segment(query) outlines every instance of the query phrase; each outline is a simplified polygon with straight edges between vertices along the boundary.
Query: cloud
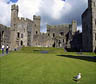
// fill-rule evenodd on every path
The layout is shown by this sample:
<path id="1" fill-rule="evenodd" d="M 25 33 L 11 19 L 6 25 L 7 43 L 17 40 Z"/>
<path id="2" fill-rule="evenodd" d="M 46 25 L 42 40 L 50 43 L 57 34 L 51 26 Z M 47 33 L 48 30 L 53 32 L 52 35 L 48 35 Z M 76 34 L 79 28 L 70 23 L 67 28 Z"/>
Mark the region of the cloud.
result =
<path id="1" fill-rule="evenodd" d="M 78 27 L 81 31 L 81 16 L 83 12 L 84 12 L 87 7 L 87 2 L 88 4 L 87 0 L 66 0 L 65 2 L 61 0 L 55 0 L 55 2 L 52 2 L 50 0 L 46 3 L 48 4 L 43 4 L 43 5 L 40 9 L 40 14 L 42 18 L 42 22 L 43 26 L 41 27 L 43 27 L 43 31 L 47 30 L 45 29 L 46 25 L 45 26 L 46 22 L 48 24 L 52 24 L 50 25 L 54 24 L 52 25 L 61 24 L 71 23 L 73 19 L 77 21 L 78 25 Z M 51 2 L 51 4 L 49 3 Z M 52 10 L 53 9 L 55 10 Z"/>
<path id="2" fill-rule="evenodd" d="M 3 24 L 9 26 L 10 24 L 10 5 L 8 4 L 7 3 L 8 0 L 0 0 L 0 24 Z"/>
<path id="3" fill-rule="evenodd" d="M 41 31 L 44 31 L 45 33 L 46 29 L 46 24 L 52 24 L 50 25 L 60 24 L 71 23 L 73 19 L 77 20 L 79 28 L 82 26 L 80 26 L 81 24 L 81 15 L 87 7 L 87 5 L 88 1 L 86 0 L 64 0 L 66 1 L 62 0 L 18 0 L 16 4 L 20 5 L 19 6 L 19 17 L 24 17 L 28 18 L 33 19 L 33 15 L 35 14 L 36 15 L 40 15 L 41 17 Z M 10 25 L 10 17 L 11 11 L 10 13 L 10 8 L 13 3 L 12 0 L 0 0 L 0 23 L 6 25 Z M 9 2 L 11 3 L 8 3 Z M 4 12 L 1 12 L 2 11 Z"/>
<path id="4" fill-rule="evenodd" d="M 66 14 L 69 10 L 70 12 L 71 6 L 70 4 L 65 2 L 61 0 L 54 0 L 54 3 L 52 8 L 53 10 L 53 14 L 52 15 L 53 19 L 57 19 L 57 20 L 61 18 L 63 12 Z M 65 10 L 64 11 L 64 9 L 65 9 Z"/>

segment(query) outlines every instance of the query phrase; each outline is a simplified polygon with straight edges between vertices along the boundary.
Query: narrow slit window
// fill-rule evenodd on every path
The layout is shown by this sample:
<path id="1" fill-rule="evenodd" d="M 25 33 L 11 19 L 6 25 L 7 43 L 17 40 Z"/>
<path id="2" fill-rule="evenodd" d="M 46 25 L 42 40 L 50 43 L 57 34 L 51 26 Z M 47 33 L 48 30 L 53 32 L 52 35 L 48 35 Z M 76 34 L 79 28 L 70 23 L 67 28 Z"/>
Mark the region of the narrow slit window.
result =
<path id="1" fill-rule="evenodd" d="M 95 41 L 96 39 L 96 32 L 95 34 Z"/>
<path id="2" fill-rule="evenodd" d="M 17 36 L 18 39 L 20 37 L 20 33 L 18 31 Z"/>

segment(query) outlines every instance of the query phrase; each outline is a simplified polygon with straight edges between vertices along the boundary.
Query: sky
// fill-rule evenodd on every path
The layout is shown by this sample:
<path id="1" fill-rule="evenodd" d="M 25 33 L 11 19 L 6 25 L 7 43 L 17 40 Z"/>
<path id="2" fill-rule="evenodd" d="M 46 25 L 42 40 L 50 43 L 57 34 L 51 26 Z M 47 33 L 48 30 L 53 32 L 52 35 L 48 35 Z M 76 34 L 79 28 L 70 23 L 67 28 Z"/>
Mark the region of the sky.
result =
<path id="1" fill-rule="evenodd" d="M 17 4 L 19 7 L 19 17 L 23 17 L 28 18 L 32 20 L 33 20 L 33 15 L 36 15 L 41 16 L 41 32 L 46 32 L 46 24 L 53 25 L 64 24 L 68 24 L 72 23 L 72 20 L 76 20 L 78 24 L 78 30 L 82 31 L 81 16 L 82 14 L 88 6 L 87 3 L 88 5 L 88 0 L 0 0 L 0 24 L 7 25 L 5 26 L 10 26 L 11 14 L 11 5 L 13 4 Z"/>

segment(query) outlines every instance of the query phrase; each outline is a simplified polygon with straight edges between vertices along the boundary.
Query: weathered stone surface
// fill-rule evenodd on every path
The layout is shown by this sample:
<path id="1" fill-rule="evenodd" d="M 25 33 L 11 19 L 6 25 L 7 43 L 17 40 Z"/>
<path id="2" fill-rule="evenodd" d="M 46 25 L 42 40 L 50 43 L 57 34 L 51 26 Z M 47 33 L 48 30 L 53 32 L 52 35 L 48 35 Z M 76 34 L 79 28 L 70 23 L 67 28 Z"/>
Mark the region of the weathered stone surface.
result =
<path id="1" fill-rule="evenodd" d="M 0 25 L 0 47 L 1 49 L 1 45 L 4 44 L 6 48 L 6 45 L 10 44 L 10 39 L 9 41 L 10 35 L 10 28 L 5 26 L 1 24 Z"/>
<path id="2" fill-rule="evenodd" d="M 83 35 L 82 33 L 83 45 L 83 50 L 86 51 L 93 51 L 93 53 L 96 49 L 96 0 L 88 0 L 88 7 L 84 13 L 82 15 L 82 29 Z"/>

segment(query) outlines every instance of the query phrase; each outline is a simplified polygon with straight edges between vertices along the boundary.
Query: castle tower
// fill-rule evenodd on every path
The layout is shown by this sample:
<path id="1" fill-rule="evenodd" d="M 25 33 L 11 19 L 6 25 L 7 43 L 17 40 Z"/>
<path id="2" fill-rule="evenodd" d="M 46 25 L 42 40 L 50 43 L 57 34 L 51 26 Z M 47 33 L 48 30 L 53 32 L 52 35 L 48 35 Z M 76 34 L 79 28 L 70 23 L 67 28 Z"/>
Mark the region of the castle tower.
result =
<path id="1" fill-rule="evenodd" d="M 82 15 L 82 34 L 83 48 L 85 51 L 89 51 L 93 52 L 96 51 L 96 0 L 88 0 L 88 7 L 84 13 Z"/>
<path id="2" fill-rule="evenodd" d="M 18 18 L 18 14 L 19 8 L 18 10 L 18 5 L 15 4 L 11 6 L 11 26 L 13 29 L 16 25 L 16 23 Z"/>
<path id="3" fill-rule="evenodd" d="M 33 18 L 34 26 L 34 33 L 35 35 L 39 35 L 40 33 L 40 20 L 41 20 L 40 16 L 35 16 L 34 14 Z"/>
<path id="4" fill-rule="evenodd" d="M 96 5 L 96 0 L 88 0 L 88 8 L 90 9 L 95 7 Z"/>
<path id="5" fill-rule="evenodd" d="M 14 50 L 14 47 L 15 49 L 17 44 L 16 43 L 17 32 L 16 29 L 17 25 L 16 27 L 17 23 L 18 17 L 18 10 L 19 10 L 17 5 L 15 4 L 11 6 L 11 26 L 10 39 L 10 50 Z"/>
<path id="6" fill-rule="evenodd" d="M 89 0 L 89 7 L 91 10 L 91 18 L 92 16 L 91 20 L 92 24 L 91 22 L 92 26 L 91 25 L 92 33 L 92 51 L 95 51 L 96 53 L 96 0 Z M 90 6 L 90 4 L 91 4 L 91 5 Z"/>
<path id="7" fill-rule="evenodd" d="M 77 30 L 77 23 L 74 19 L 72 22 L 72 35 L 74 35 Z"/>

